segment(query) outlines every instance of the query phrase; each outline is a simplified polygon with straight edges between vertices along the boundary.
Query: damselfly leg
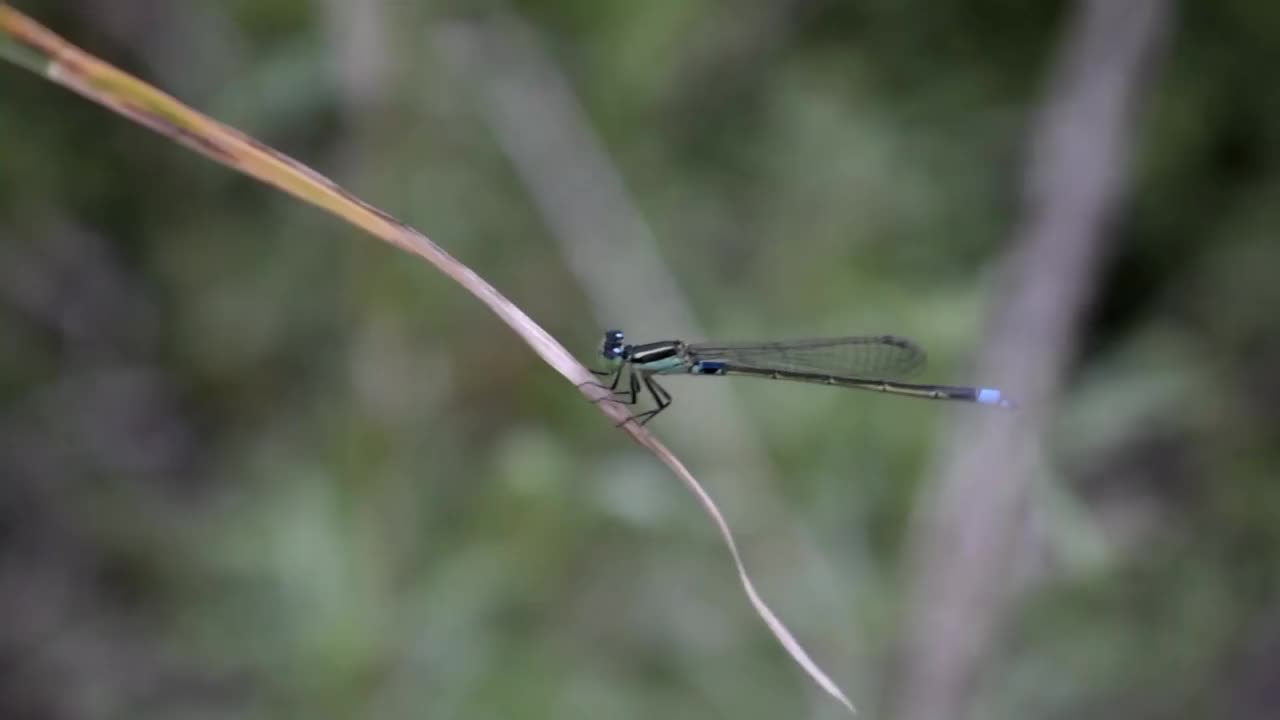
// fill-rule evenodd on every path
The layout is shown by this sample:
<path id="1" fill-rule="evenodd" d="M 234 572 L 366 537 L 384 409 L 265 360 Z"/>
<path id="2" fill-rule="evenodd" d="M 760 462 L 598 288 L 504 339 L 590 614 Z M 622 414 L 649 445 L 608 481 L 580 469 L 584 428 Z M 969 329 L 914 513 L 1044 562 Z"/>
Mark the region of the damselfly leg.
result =
<path id="1" fill-rule="evenodd" d="M 634 418 L 643 426 L 672 404 L 672 397 L 651 375 L 641 375 L 644 385 L 657 405 L 655 409 L 638 414 Z"/>

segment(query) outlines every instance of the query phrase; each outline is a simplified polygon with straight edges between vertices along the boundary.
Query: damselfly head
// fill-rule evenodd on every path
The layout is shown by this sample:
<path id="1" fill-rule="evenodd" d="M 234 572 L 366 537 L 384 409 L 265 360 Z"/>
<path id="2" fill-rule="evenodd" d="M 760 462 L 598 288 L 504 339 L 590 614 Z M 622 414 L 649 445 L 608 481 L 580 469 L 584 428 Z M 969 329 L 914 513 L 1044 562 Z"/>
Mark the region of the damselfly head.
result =
<path id="1" fill-rule="evenodd" d="M 626 354 L 626 347 L 624 341 L 624 333 L 620 330 L 609 330 L 605 332 L 601 351 L 601 355 L 612 362 L 618 362 L 625 359 Z"/>

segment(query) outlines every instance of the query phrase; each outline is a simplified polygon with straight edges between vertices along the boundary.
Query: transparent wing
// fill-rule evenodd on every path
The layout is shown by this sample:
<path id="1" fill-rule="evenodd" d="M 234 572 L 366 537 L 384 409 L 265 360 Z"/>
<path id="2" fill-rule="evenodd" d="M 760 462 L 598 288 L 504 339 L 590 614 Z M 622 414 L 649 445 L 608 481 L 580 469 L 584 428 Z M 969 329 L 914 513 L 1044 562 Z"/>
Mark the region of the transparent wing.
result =
<path id="1" fill-rule="evenodd" d="M 764 370 L 775 370 L 878 379 L 904 378 L 918 372 L 925 365 L 925 352 L 909 339 L 891 335 L 878 335 L 768 342 L 748 342 L 719 344 L 707 343 L 689 344 L 686 352 L 693 361 L 719 361 L 734 365 Z"/>

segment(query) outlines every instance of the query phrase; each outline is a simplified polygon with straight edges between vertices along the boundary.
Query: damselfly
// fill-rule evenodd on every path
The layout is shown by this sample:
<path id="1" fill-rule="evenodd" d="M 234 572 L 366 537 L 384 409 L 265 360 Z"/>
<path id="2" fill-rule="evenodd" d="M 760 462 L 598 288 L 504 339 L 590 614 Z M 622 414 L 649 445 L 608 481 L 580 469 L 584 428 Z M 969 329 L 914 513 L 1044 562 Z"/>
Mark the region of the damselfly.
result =
<path id="1" fill-rule="evenodd" d="M 907 383 L 899 381 L 924 367 L 925 353 L 913 341 L 892 335 L 863 336 L 754 343 L 689 343 L 673 340 L 628 345 L 621 330 L 606 331 L 601 352 L 611 367 L 593 373 L 608 378 L 608 388 L 626 404 L 636 404 L 643 388 L 654 398 L 657 408 L 634 416 L 643 425 L 672 404 L 672 396 L 656 381 L 655 376 L 678 375 L 716 376 L 737 375 L 815 383 L 939 400 L 960 401 L 1011 409 L 1015 406 L 999 389 Z M 625 374 L 627 378 L 626 390 L 617 390 Z"/>

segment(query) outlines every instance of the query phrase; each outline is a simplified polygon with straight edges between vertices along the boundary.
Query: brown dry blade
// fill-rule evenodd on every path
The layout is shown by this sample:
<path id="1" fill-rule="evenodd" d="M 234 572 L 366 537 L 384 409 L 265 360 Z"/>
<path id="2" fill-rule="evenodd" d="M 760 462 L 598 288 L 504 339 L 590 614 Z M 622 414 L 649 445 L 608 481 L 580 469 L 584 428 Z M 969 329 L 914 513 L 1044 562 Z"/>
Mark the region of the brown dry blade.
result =
<path id="1" fill-rule="evenodd" d="M 598 401 L 612 397 L 562 345 L 483 279 L 421 233 L 359 199 L 316 171 L 236 130 L 203 115 L 145 83 L 84 52 L 6 4 L 0 3 L 0 55 L 225 165 L 256 178 L 334 214 L 399 248 L 425 259 L 466 288 L 521 336 L 543 360 L 571 381 L 607 415 L 623 425 L 634 440 L 654 453 L 686 484 L 718 528 L 730 552 L 745 592 L 754 609 L 796 662 L 828 693 L 853 713 L 854 708 L 839 687 L 815 663 L 759 595 L 749 577 L 728 524 L 709 495 L 686 468 L 656 437 L 633 421 L 622 405 Z"/>

